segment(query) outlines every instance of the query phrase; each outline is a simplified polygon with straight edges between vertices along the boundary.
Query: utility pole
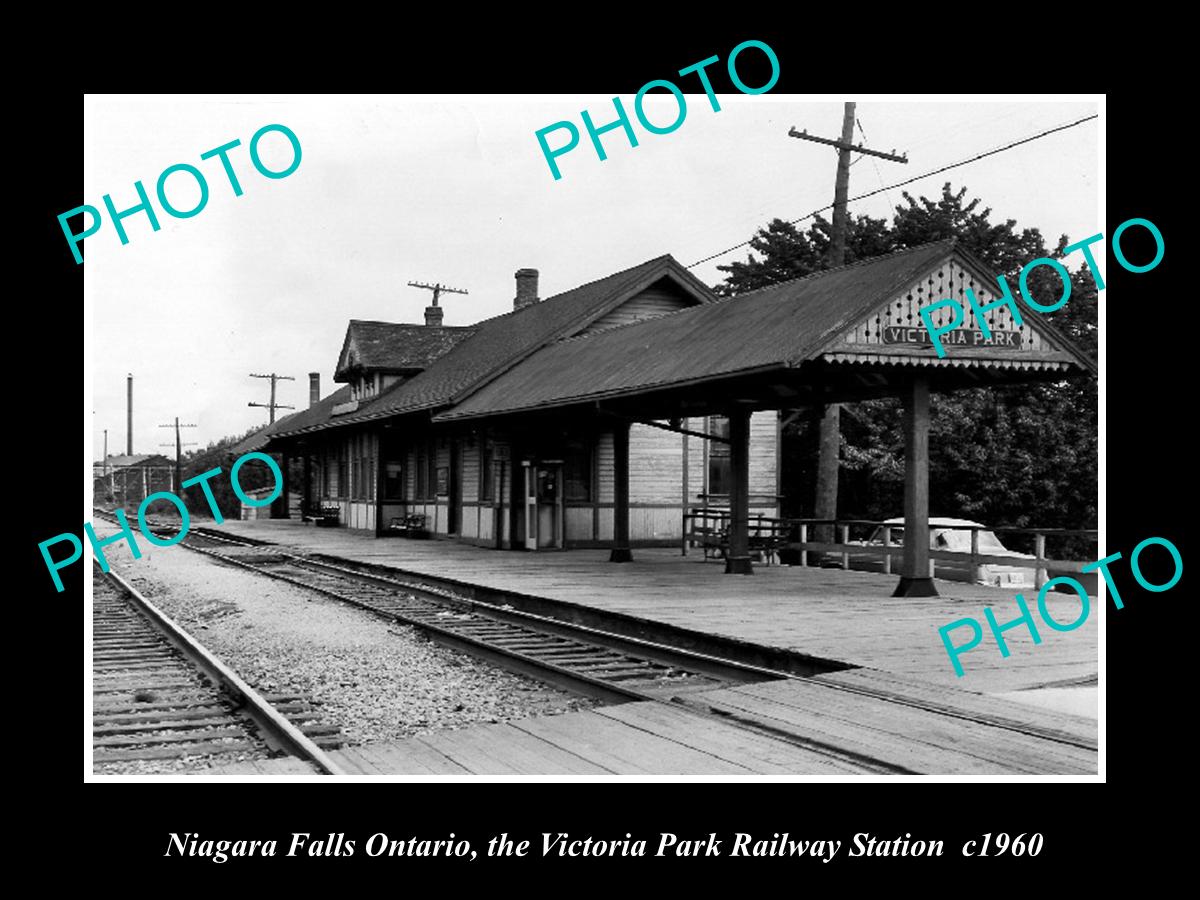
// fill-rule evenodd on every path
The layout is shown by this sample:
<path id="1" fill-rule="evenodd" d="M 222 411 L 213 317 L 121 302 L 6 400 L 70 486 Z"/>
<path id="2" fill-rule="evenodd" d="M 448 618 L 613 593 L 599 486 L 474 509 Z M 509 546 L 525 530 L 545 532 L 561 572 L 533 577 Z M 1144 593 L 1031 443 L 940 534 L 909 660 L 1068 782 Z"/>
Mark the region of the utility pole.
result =
<path id="1" fill-rule="evenodd" d="M 180 428 L 193 428 L 198 427 L 194 424 L 185 424 L 181 425 L 177 416 L 172 424 L 165 424 L 158 426 L 161 428 L 174 428 L 175 432 L 175 441 L 174 445 L 176 450 L 175 467 L 175 479 L 173 489 L 177 493 L 181 491 L 182 480 L 181 477 L 181 450 L 182 446 L 196 446 L 195 442 L 181 443 Z M 160 446 L 170 447 L 171 443 L 160 444 Z"/>
<path id="2" fill-rule="evenodd" d="M 264 404 L 252 402 L 247 403 L 249 407 L 261 407 L 269 409 L 269 424 L 273 424 L 275 420 L 275 410 L 280 408 L 294 410 L 294 406 L 279 404 L 276 403 L 276 383 L 280 380 L 296 380 L 291 376 L 282 376 L 272 372 L 269 374 L 257 374 L 251 373 L 248 377 L 263 378 L 270 379 L 271 384 L 270 391 L 270 400 L 269 404 Z"/>
<path id="3" fill-rule="evenodd" d="M 836 147 L 838 154 L 831 239 L 827 269 L 845 265 L 845 248 L 848 225 L 848 201 L 851 154 L 855 152 L 907 164 L 907 157 L 873 150 L 852 143 L 856 119 L 854 102 L 845 102 L 841 140 L 833 140 L 790 129 L 789 136 Z M 837 511 L 840 444 L 840 405 L 832 403 L 823 405 L 819 421 L 818 461 L 814 509 L 814 517 L 820 519 L 836 519 Z M 816 539 L 830 543 L 834 535 L 831 527 L 818 526 Z"/>
<path id="4" fill-rule="evenodd" d="M 110 494 L 113 487 L 109 481 L 108 456 L 107 448 L 108 438 L 108 430 L 104 428 L 104 449 L 102 467 L 102 483 L 108 486 Z M 107 496 L 104 501 L 107 502 Z"/>
<path id="5" fill-rule="evenodd" d="M 133 377 L 131 372 L 127 376 L 127 438 L 126 451 L 129 456 L 133 456 L 133 425 L 132 421 L 133 413 Z"/>

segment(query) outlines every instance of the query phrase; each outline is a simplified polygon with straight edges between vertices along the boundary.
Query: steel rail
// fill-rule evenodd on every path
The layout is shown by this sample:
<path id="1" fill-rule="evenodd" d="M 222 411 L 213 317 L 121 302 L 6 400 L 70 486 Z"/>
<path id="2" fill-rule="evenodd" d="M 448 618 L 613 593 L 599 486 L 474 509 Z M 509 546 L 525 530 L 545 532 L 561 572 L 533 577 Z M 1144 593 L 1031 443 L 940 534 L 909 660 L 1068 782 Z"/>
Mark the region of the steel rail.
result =
<path id="1" fill-rule="evenodd" d="M 799 680 L 829 690 L 871 698 L 897 705 L 1094 751 L 1098 742 L 1066 732 L 985 713 L 964 712 L 941 703 L 900 696 L 885 689 L 835 683 L 778 669 L 772 669 L 568 622 L 520 610 L 503 607 L 432 588 L 289 553 L 282 550 L 274 555 L 304 566 L 330 569 L 355 578 L 383 583 L 424 597 L 439 603 L 477 609 L 482 614 L 536 630 L 600 644 L 607 648 L 677 665 L 686 660 L 690 668 L 702 674 L 740 673 L 736 681 L 779 679 Z M 184 540 L 182 547 L 306 589 L 316 591 L 372 612 L 437 634 L 448 643 L 477 656 L 487 652 L 491 660 L 505 666 L 507 660 L 516 659 L 523 667 L 515 670 L 537 677 L 539 671 L 552 676 L 551 682 L 570 688 L 560 677 L 579 684 L 575 689 L 595 698 L 664 702 L 662 697 L 581 675 L 529 656 L 470 639 L 420 620 L 410 620 L 390 611 L 384 613 L 365 601 L 301 581 L 204 548 L 189 545 Z M 695 711 L 730 719 L 729 713 L 699 709 L 696 701 L 689 699 L 674 702 Z M 860 764 L 866 761 L 842 749 L 831 754 L 853 759 Z M 881 765 L 896 771 L 907 771 L 880 761 Z M 766 726 L 757 729 L 766 734 L 775 731 Z M 729 680 L 729 674 L 717 675 Z M 236 536 L 229 543 L 238 543 Z"/>
<path id="2" fill-rule="evenodd" d="M 318 746 L 231 669 L 184 630 L 111 568 L 104 576 L 133 601 L 136 608 L 165 636 L 167 640 L 216 684 L 220 685 L 229 693 L 265 736 L 270 736 L 292 755 L 312 763 L 328 775 L 341 775 L 348 774 Z M 99 562 L 94 559 L 95 570 L 101 572 Z"/>

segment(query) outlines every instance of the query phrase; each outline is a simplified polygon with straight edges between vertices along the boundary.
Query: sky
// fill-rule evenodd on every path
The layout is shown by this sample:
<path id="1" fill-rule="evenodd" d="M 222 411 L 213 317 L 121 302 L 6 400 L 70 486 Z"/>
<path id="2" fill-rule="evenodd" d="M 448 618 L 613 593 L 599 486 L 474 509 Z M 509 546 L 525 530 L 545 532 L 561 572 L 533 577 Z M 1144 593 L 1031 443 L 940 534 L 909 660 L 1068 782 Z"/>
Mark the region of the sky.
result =
<path id="1" fill-rule="evenodd" d="M 122 245 L 109 217 L 83 245 L 92 458 L 101 458 L 106 428 L 109 453 L 124 453 L 126 373 L 134 374 L 134 452 L 173 454 L 172 420 L 196 424 L 183 438 L 201 446 L 267 422 L 267 410 L 246 405 L 268 400 L 269 385 L 249 373 L 276 373 L 296 377 L 280 383 L 277 403 L 306 406 L 309 372 L 320 372 L 323 397 L 338 387 L 331 379 L 350 318 L 420 323 L 431 294 L 405 285 L 410 281 L 441 282 L 470 292 L 442 297 L 446 325 L 466 325 L 511 310 L 517 268 L 538 268 L 542 299 L 668 252 L 685 266 L 744 240 L 773 218 L 796 219 L 832 203 L 836 150 L 787 136 L 790 127 L 833 138 L 840 133 L 843 100 L 854 99 L 866 146 L 908 155 L 907 165 L 858 155 L 851 169 L 850 197 L 915 176 L 1099 111 L 1095 99 L 1018 98 L 1007 100 L 718 94 L 721 110 L 714 112 L 704 94 L 686 95 L 687 117 L 670 135 L 649 134 L 632 115 L 633 97 L 622 96 L 640 144 L 632 148 L 620 128 L 601 137 L 609 158 L 599 161 L 580 120 L 585 108 L 598 126 L 615 118 L 611 96 L 148 97 L 92 95 L 85 98 L 84 195 L 81 201 L 101 209 L 107 193 L 118 211 L 137 204 L 134 181 L 142 181 L 162 226 L 156 233 L 142 212 L 123 219 L 130 243 Z M 1039 228 L 1052 245 L 1061 233 L 1076 240 L 1104 230 L 1097 201 L 1103 117 L 906 187 L 911 193 L 937 197 L 947 179 L 992 208 L 992 220 Z M 301 163 L 290 176 L 271 180 L 257 173 L 247 153 L 252 134 L 267 124 L 285 124 L 301 142 Z M 171 218 L 154 195 L 159 173 L 179 162 L 198 167 L 209 186 L 208 204 L 192 218 Z M 563 177 L 554 180 L 534 133 L 564 119 L 581 130 L 581 144 L 557 159 Z M 287 139 L 271 132 L 259 144 L 263 165 L 282 171 L 293 159 Z M 186 172 L 167 180 L 167 199 L 183 211 L 196 205 L 200 190 Z M 901 188 L 850 204 L 851 213 L 890 219 Z M 218 159 L 200 160 L 201 154 L 236 139 L 242 143 L 228 154 L 244 193 L 235 197 Z M 651 122 L 667 125 L 679 112 L 671 95 L 650 95 L 644 108 Z M 723 279 L 716 266 L 746 256 L 744 248 L 691 270 L 710 286 Z M 554 148 L 567 136 L 561 130 L 547 137 Z"/>

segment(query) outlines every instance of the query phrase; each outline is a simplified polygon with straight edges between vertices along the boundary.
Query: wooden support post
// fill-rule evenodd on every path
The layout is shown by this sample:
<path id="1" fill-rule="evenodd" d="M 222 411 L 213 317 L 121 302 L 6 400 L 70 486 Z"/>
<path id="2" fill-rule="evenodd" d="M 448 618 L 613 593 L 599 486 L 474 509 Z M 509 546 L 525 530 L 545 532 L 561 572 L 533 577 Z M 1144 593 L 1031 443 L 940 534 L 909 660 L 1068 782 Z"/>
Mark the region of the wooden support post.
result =
<path id="1" fill-rule="evenodd" d="M 840 405 L 829 404 L 822 407 L 818 423 L 818 459 L 814 500 L 814 518 L 836 520 L 840 458 Z M 836 539 L 836 528 L 832 525 L 817 525 L 815 529 L 816 541 L 832 544 Z M 826 558 L 832 562 L 832 554 L 818 554 L 818 560 Z"/>
<path id="2" fill-rule="evenodd" d="M 372 446 L 374 469 L 374 488 L 372 496 L 374 500 L 375 530 L 376 536 L 381 536 L 387 533 L 388 524 L 383 513 L 383 507 L 386 484 L 386 464 L 384 454 L 386 441 L 382 432 L 371 438 L 373 442 Z M 307 461 L 308 457 L 306 452 L 304 475 L 306 487 L 308 479 Z"/>
<path id="3" fill-rule="evenodd" d="M 839 528 L 839 542 L 844 546 L 849 544 L 849 525 L 841 525 Z M 842 566 L 843 570 L 849 570 L 849 553 L 844 549 L 841 556 Z"/>
<path id="4" fill-rule="evenodd" d="M 630 423 L 626 420 L 615 421 L 613 432 L 614 443 L 614 544 L 610 556 L 610 562 L 628 562 L 633 560 L 629 543 L 629 439 Z"/>
<path id="5" fill-rule="evenodd" d="M 905 529 L 903 563 L 900 581 L 892 596 L 903 597 L 937 596 L 938 592 L 930 575 L 928 495 L 929 485 L 929 449 L 928 438 L 930 414 L 928 377 L 923 375 L 915 375 L 905 396 L 904 422 L 905 432 L 905 480 L 904 499 Z"/>
<path id="6" fill-rule="evenodd" d="M 971 559 L 971 577 L 972 581 L 979 582 L 979 570 L 980 568 L 978 560 L 979 552 L 979 528 L 971 528 L 971 535 L 970 549 Z"/>
<path id="7" fill-rule="evenodd" d="M 283 454 L 281 463 L 282 483 L 282 494 L 281 498 L 282 504 L 282 518 L 288 519 L 291 518 L 291 475 L 290 470 L 292 458 L 289 454 Z"/>
<path id="8" fill-rule="evenodd" d="M 808 527 L 806 523 L 801 523 L 799 527 L 799 538 L 802 548 L 800 552 L 800 566 L 804 567 L 808 565 L 808 550 L 802 546 L 808 542 Z"/>
<path id="9" fill-rule="evenodd" d="M 507 458 L 494 457 L 493 465 L 496 471 L 497 486 L 495 495 L 496 499 L 494 509 L 494 549 L 501 549 L 504 545 L 503 538 L 505 493 L 506 483 L 505 478 L 508 462 Z"/>
<path id="10" fill-rule="evenodd" d="M 1035 565 L 1035 587 L 1039 590 L 1043 587 L 1047 580 L 1047 571 L 1044 567 L 1045 555 L 1045 536 L 1041 534 L 1035 534 L 1035 554 L 1036 558 Z"/>
<path id="11" fill-rule="evenodd" d="M 754 574 L 749 552 L 749 429 L 750 413 L 748 409 L 738 407 L 730 410 L 729 423 L 731 483 L 730 488 L 730 516 L 729 548 L 726 560 L 725 574 Z"/>
<path id="12" fill-rule="evenodd" d="M 883 570 L 884 574 L 892 574 L 892 557 L 889 549 L 892 545 L 891 534 L 891 526 L 884 526 L 883 531 L 884 557 Z"/>
<path id="13" fill-rule="evenodd" d="M 301 513 L 302 521 L 305 516 L 310 515 L 313 509 L 312 482 L 312 458 L 311 451 L 306 447 L 303 457 L 303 476 L 302 499 L 302 511 Z"/>
<path id="14" fill-rule="evenodd" d="M 688 550 L 687 525 L 689 482 L 689 451 L 688 436 L 686 428 L 688 420 L 683 418 L 681 426 L 684 430 L 681 436 L 682 451 L 681 462 L 682 487 L 681 502 L 682 524 L 681 555 L 686 556 Z"/>
<path id="15" fill-rule="evenodd" d="M 285 519 L 290 517 L 290 488 L 289 477 L 290 457 L 286 453 L 281 455 L 281 472 L 282 492 L 280 497 L 272 504 L 270 517 L 274 519 Z"/>

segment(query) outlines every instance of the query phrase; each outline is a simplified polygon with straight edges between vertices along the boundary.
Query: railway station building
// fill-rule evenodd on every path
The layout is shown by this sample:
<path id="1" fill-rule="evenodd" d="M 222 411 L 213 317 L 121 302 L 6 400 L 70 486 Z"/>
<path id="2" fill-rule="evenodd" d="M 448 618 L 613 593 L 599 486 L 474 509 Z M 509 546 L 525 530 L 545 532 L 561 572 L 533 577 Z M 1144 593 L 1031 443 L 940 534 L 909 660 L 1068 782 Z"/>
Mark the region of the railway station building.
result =
<path id="1" fill-rule="evenodd" d="M 587 419 L 550 417 L 533 427 L 502 421 L 450 422 L 439 418 L 504 373 L 549 345 L 574 341 L 719 301 L 712 291 L 667 255 L 543 300 L 538 297 L 538 271 L 518 270 L 512 312 L 467 327 L 444 326 L 440 306 L 427 306 L 423 325 L 350 320 L 334 370 L 340 389 L 320 399 L 319 374 L 310 375 L 310 407 L 281 420 L 236 449 L 266 449 L 304 460 L 304 508 L 315 515 L 332 512 L 341 526 L 382 534 L 407 517 L 419 516 L 427 532 L 489 547 L 527 549 L 605 547 L 614 542 L 615 472 L 618 451 L 628 459 L 629 540 L 633 546 L 679 544 L 687 508 L 728 505 L 730 470 L 727 418 L 717 415 L 631 422 L 594 407 Z M 750 426 L 750 506 L 756 514 L 772 517 L 779 513 L 779 416 L 773 409 L 754 413 Z"/>
<path id="2" fill-rule="evenodd" d="M 440 307 L 428 307 L 424 325 L 350 321 L 333 377 L 344 386 L 322 400 L 314 377 L 309 408 L 280 420 L 236 449 L 263 449 L 303 460 L 305 509 L 336 509 L 338 524 L 382 534 L 407 517 L 420 517 L 429 532 L 487 546 L 516 549 L 611 547 L 618 562 L 639 544 L 679 543 L 688 508 L 728 508 L 732 523 L 727 572 L 750 572 L 746 525 L 754 515 L 779 515 L 780 412 L 894 395 L 905 401 L 905 519 L 910 534 L 928 529 L 928 433 L 930 392 L 1096 375 L 1095 363 L 1035 312 L 992 303 L 1002 297 L 997 276 L 952 241 L 942 240 L 728 298 L 719 298 L 668 255 L 541 300 L 535 270 L 519 269 L 512 312 L 466 327 L 443 327 Z M 919 310 L 946 297 L 964 306 L 963 321 L 943 338 L 947 353 L 940 359 L 926 337 Z M 932 590 L 926 545 L 907 541 L 900 590 Z M 969 288 L 977 297 L 991 334 L 984 334 L 965 296 Z"/>

